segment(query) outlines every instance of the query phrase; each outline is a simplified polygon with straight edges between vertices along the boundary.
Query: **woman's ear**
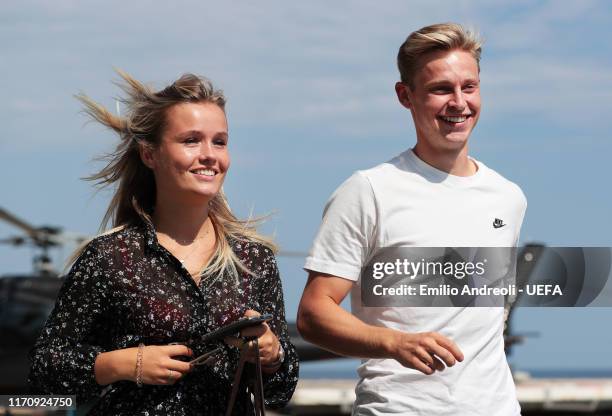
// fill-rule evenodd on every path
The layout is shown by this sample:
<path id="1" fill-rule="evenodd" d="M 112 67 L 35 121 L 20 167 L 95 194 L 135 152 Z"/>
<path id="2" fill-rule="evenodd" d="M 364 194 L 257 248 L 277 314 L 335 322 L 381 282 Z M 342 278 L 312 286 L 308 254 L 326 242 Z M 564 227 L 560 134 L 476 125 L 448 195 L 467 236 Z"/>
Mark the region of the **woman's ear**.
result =
<path id="1" fill-rule="evenodd" d="M 141 160 L 145 166 L 153 170 L 155 169 L 156 161 L 154 155 L 154 151 L 152 147 L 139 143 L 139 153 Z"/>

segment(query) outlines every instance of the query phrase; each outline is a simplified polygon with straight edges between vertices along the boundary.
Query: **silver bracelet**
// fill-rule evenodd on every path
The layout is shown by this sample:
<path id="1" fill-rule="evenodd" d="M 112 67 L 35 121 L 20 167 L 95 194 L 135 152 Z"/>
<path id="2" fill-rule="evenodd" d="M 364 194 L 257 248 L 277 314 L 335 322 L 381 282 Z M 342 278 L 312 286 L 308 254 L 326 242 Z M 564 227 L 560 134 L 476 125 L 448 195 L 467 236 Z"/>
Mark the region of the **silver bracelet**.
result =
<path id="1" fill-rule="evenodd" d="M 142 367 L 143 357 L 144 347 L 145 347 L 144 343 L 139 343 L 138 348 L 136 360 L 136 366 L 135 371 L 136 375 L 135 379 L 137 387 L 141 388 L 143 384 L 142 381 Z"/>

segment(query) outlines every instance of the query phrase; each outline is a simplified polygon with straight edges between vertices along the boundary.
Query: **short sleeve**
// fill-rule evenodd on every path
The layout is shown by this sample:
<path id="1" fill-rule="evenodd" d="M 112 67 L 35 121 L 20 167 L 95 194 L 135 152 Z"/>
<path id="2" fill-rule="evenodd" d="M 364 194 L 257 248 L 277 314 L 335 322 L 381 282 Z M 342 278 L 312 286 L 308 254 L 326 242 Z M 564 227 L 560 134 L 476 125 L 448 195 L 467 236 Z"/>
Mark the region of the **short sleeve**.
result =
<path id="1" fill-rule="evenodd" d="M 331 196 L 324 210 L 322 222 L 304 266 L 306 270 L 319 272 L 357 281 L 363 266 L 366 262 L 375 240 L 377 219 L 377 210 L 375 198 L 370 182 L 362 172 L 356 172 L 339 187 Z"/>
<path id="2" fill-rule="evenodd" d="M 95 247 L 93 243 L 89 243 L 68 274 L 59 294 L 54 308 L 33 348 L 30 353 L 31 366 L 28 381 L 32 392 L 44 394 L 75 394 L 78 402 L 83 402 L 100 394 L 104 388 L 95 382 L 94 366 L 98 353 L 105 351 L 95 340 L 95 334 L 103 332 L 102 325 L 105 308 L 108 303 L 107 294 L 108 279 L 101 266 L 101 255 Z"/>
<path id="3" fill-rule="evenodd" d="M 524 219 L 527 207 L 527 201 L 526 197 L 520 188 L 519 189 L 517 185 L 518 191 L 518 201 L 516 210 L 517 214 L 516 225 L 517 223 L 516 231 L 514 239 L 513 246 L 518 246 L 520 238 L 520 233 Z"/>

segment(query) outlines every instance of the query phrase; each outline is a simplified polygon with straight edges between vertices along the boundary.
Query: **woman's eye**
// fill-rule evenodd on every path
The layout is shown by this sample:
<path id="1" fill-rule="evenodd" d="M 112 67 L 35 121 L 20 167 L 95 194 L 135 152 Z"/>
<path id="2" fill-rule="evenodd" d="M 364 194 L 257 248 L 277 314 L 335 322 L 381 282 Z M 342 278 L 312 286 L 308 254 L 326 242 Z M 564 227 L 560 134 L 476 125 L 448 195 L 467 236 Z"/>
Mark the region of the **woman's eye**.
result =
<path id="1" fill-rule="evenodd" d="M 185 143 L 197 143 L 198 141 L 199 140 L 195 137 L 189 137 L 184 140 Z"/>
<path id="2" fill-rule="evenodd" d="M 213 138 L 213 144 L 217 146 L 226 146 L 228 141 L 227 137 L 222 136 L 218 136 Z"/>

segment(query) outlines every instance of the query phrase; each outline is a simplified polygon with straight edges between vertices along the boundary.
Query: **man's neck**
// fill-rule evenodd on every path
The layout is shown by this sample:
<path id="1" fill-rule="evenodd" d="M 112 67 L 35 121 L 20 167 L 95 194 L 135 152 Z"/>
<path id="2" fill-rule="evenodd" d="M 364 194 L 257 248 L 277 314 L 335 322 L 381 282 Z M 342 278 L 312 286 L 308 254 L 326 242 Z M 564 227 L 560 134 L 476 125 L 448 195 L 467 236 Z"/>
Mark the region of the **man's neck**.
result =
<path id="1" fill-rule="evenodd" d="M 416 155 L 423 161 L 437 169 L 452 175 L 459 176 L 470 176 L 475 174 L 478 169 L 477 165 L 473 161 L 468 158 L 468 151 L 467 144 L 460 149 L 456 150 L 452 149 L 442 152 L 436 149 L 433 149 L 419 142 L 418 141 L 413 150 Z"/>

